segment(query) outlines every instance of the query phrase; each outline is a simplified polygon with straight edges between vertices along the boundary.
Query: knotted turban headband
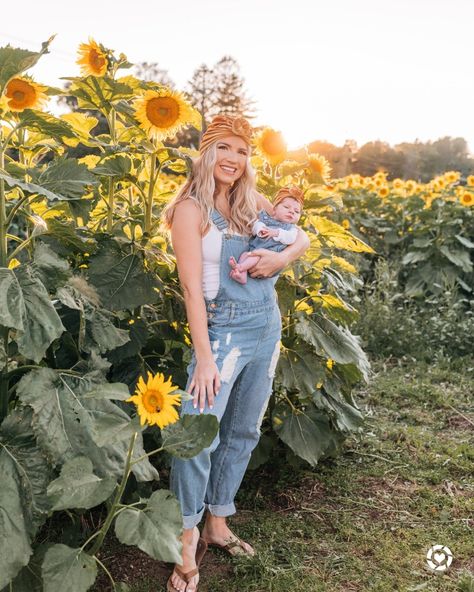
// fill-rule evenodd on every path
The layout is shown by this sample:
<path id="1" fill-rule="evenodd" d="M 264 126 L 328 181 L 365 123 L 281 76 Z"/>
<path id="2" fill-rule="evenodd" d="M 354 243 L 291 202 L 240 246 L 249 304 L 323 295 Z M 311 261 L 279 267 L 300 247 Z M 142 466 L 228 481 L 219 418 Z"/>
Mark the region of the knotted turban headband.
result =
<path id="1" fill-rule="evenodd" d="M 293 185 L 289 185 L 279 189 L 274 199 L 273 204 L 274 207 L 284 199 L 288 197 L 294 199 L 300 203 L 303 208 L 304 194 L 302 190 L 296 186 Z"/>
<path id="2" fill-rule="evenodd" d="M 201 138 L 200 149 L 201 155 L 213 143 L 219 139 L 232 135 L 240 137 L 250 146 L 253 132 L 252 128 L 246 119 L 242 117 L 233 117 L 224 115 L 220 115 L 215 117 L 209 125 Z"/>

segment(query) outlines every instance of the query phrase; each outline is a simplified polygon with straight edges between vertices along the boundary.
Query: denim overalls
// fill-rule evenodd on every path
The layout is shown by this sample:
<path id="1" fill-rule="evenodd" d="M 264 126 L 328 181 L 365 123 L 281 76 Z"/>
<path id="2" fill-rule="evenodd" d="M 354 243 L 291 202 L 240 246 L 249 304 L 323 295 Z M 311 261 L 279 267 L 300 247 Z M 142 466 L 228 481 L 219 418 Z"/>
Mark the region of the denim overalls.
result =
<path id="1" fill-rule="evenodd" d="M 276 240 L 272 237 L 265 238 L 257 236 L 250 236 L 249 249 L 251 251 L 261 248 L 267 249 L 278 252 L 282 251 L 288 246 Z M 279 221 L 272 217 L 264 210 L 259 212 L 258 219 L 270 228 L 276 228 L 286 230 L 294 228 L 295 224 Z"/>
<path id="2" fill-rule="evenodd" d="M 252 452 L 260 437 L 260 427 L 272 390 L 272 384 L 280 349 L 281 319 L 274 287 L 277 277 L 261 279 L 248 278 L 247 285 L 242 285 L 229 278 L 229 258 L 233 255 L 237 261 L 242 252 L 248 250 L 249 237 L 227 234 L 227 221 L 214 209 L 211 220 L 223 234 L 220 262 L 220 283 L 218 293 L 214 299 L 206 301 L 209 336 L 213 354 L 220 373 L 221 387 L 211 411 L 206 403 L 204 412 L 216 415 L 220 423 L 219 432 L 210 446 L 191 459 L 183 460 L 173 457 L 171 471 L 171 488 L 181 505 L 184 528 L 189 529 L 199 524 L 206 506 L 214 516 L 228 516 L 235 513 L 234 499 L 242 480 Z M 183 402 L 181 414 L 199 414 L 199 406 L 195 409 L 191 400 Z M 194 353 L 188 368 L 188 390 L 196 362 Z"/>

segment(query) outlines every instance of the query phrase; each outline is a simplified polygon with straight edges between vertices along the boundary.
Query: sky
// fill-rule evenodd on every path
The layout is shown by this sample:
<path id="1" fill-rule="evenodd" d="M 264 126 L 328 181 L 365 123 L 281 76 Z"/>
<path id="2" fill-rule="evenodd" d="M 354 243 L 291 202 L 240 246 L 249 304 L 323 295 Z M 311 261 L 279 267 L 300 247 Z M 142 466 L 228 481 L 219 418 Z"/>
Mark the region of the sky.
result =
<path id="1" fill-rule="evenodd" d="M 240 65 L 248 93 L 256 101 L 257 115 L 254 123 L 268 125 L 283 132 L 291 149 L 317 139 L 341 145 L 349 138 L 360 145 L 373 139 L 391 143 L 435 140 L 442 136 L 464 137 L 474 153 L 473 73 L 474 41 L 474 2 L 470 0 L 251 0 L 126 0 L 83 0 L 70 4 L 62 0 L 23 0 L 20 6 L 13 2 L 1 3 L 0 44 L 38 50 L 42 41 L 57 33 L 51 49 L 30 72 L 38 82 L 61 86 L 60 77 L 79 75 L 79 67 L 75 64 L 77 46 L 91 36 L 104 45 L 126 54 L 131 62 L 156 62 L 169 73 L 179 89 L 183 89 L 197 67 L 203 63 L 212 66 L 224 55 L 232 55 Z"/>

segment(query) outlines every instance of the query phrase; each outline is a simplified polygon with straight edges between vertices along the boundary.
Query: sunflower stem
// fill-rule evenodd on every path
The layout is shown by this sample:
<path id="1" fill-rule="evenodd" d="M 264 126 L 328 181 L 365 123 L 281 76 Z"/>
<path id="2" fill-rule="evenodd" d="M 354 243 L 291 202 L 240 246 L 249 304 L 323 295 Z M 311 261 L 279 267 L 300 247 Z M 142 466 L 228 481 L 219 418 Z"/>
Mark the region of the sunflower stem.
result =
<path id="1" fill-rule="evenodd" d="M 132 462 L 131 461 L 132 456 L 138 432 L 134 432 L 130 441 L 123 476 L 108 513 L 105 521 L 93 546 L 89 552 L 91 555 L 95 555 L 101 547 L 114 518 L 117 507 L 120 502 L 130 475 Z"/>
<path id="2" fill-rule="evenodd" d="M 108 207 L 107 218 L 107 232 L 110 233 L 112 232 L 113 224 L 114 197 L 114 182 L 112 176 L 109 180 L 108 195 L 108 199 L 107 203 Z"/>
<path id="3" fill-rule="evenodd" d="M 164 447 L 159 447 L 161 448 L 154 449 L 154 450 L 139 457 L 133 460 L 131 464 L 133 465 L 146 459 L 150 457 L 155 454 L 164 450 Z"/>
<path id="4" fill-rule="evenodd" d="M 108 204 L 107 221 L 107 232 L 110 233 L 112 232 L 113 224 L 114 200 L 114 185 L 113 176 L 109 180 L 108 193 L 107 206 Z M 111 141 L 111 145 L 115 147 L 116 141 L 116 114 L 114 109 L 112 109 L 107 117 Z"/>
<path id="5" fill-rule="evenodd" d="M 0 268 L 7 268 L 7 224 L 6 207 L 5 184 L 4 179 L 0 177 Z M 7 362 L 0 374 L 0 420 L 7 416 L 8 410 L 8 399 L 9 381 L 7 373 L 8 363 L 8 356 Z M 9 327 L 0 326 L 0 335 L 3 342 L 3 346 L 6 356 L 8 351 Z M 0 170 L 4 170 L 4 157 L 5 143 L 3 143 L 3 133 L 0 137 Z"/>
<path id="6" fill-rule="evenodd" d="M 150 174 L 149 187 L 147 199 L 145 203 L 145 214 L 144 233 L 150 234 L 151 229 L 152 217 L 153 201 L 153 197 L 155 182 L 156 157 L 156 153 L 154 151 L 151 157 Z"/>

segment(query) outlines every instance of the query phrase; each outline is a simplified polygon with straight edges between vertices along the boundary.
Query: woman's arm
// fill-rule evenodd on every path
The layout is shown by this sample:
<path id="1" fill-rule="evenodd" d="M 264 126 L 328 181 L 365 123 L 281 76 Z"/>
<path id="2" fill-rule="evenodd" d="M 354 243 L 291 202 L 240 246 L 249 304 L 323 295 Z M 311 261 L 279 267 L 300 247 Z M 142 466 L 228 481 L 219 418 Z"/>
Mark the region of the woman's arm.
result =
<path id="1" fill-rule="evenodd" d="M 196 358 L 196 366 L 189 390 L 194 396 L 194 408 L 199 402 L 199 407 L 202 413 L 207 398 L 211 409 L 213 405 L 214 397 L 220 387 L 220 380 L 219 373 L 212 354 L 207 327 L 207 317 L 204 297 L 202 289 L 202 255 L 201 216 L 198 207 L 190 200 L 186 200 L 176 205 L 171 231 L 172 244 L 176 258 L 179 277 L 184 296 L 187 318 L 190 328 L 191 336 Z"/>
<path id="2" fill-rule="evenodd" d="M 300 228 L 298 228 L 298 233 L 294 243 L 286 247 L 283 251 L 279 252 L 270 251 L 265 249 L 257 249 L 251 253 L 260 257 L 258 262 L 249 272 L 252 278 L 263 278 L 270 277 L 274 275 L 293 261 L 303 255 L 310 245 L 310 240 L 306 233 Z"/>

